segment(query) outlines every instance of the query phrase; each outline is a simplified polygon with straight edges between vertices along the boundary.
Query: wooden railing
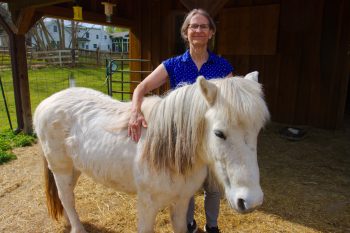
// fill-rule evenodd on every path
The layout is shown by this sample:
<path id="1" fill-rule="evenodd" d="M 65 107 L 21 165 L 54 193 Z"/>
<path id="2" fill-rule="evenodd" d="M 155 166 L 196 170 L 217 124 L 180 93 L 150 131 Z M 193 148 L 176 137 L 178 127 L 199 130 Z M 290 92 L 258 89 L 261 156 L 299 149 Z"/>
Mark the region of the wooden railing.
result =
<path id="1" fill-rule="evenodd" d="M 56 50 L 38 51 L 27 49 L 27 63 L 29 68 L 39 68 L 48 66 L 52 65 L 57 66 L 67 66 L 72 67 L 80 65 L 105 66 L 106 59 L 128 59 L 128 53 L 120 53 L 104 51 L 95 51 L 80 49 L 70 49 Z M 0 47 L 0 69 L 10 68 L 11 66 L 10 51 L 6 48 Z"/>
<path id="2" fill-rule="evenodd" d="M 38 65 L 42 64 L 49 65 L 56 65 L 63 66 L 70 65 L 74 64 L 78 62 L 79 55 L 78 50 L 74 50 L 68 49 L 66 50 L 59 50 L 39 51 L 33 51 L 28 53 L 29 66 L 30 65 L 34 64 Z"/>
<path id="3" fill-rule="evenodd" d="M 99 66 L 101 65 L 105 65 L 105 59 L 113 59 L 128 58 L 128 54 L 114 53 L 116 52 L 98 51 L 100 50 L 95 51 L 80 49 L 66 49 L 64 50 L 60 50 L 38 51 L 29 51 L 27 56 L 28 58 L 28 65 L 31 67 L 46 65 L 72 66 L 79 64 L 95 65 Z"/>

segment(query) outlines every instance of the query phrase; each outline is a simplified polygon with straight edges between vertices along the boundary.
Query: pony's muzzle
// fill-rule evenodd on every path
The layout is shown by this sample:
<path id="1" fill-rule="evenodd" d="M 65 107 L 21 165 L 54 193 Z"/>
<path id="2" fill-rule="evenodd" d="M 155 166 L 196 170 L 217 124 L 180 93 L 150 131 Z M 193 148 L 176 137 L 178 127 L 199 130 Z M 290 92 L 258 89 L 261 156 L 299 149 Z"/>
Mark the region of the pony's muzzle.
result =
<path id="1" fill-rule="evenodd" d="M 249 207 L 249 204 L 243 199 L 239 198 L 237 201 L 236 205 L 237 207 L 237 211 L 240 213 L 244 214 L 249 213 L 253 211 L 258 208 L 261 204 L 257 205 L 253 207 Z"/>
<path id="2" fill-rule="evenodd" d="M 248 210 L 247 204 L 245 200 L 240 198 L 237 200 L 236 206 L 237 206 L 239 211 L 242 212 L 246 212 L 244 211 Z"/>
<path id="3" fill-rule="evenodd" d="M 233 208 L 239 213 L 244 214 L 249 213 L 253 211 L 262 205 L 263 201 L 263 194 L 260 190 L 260 192 L 255 193 L 255 195 L 240 195 L 232 200 L 230 203 L 232 208 Z"/>

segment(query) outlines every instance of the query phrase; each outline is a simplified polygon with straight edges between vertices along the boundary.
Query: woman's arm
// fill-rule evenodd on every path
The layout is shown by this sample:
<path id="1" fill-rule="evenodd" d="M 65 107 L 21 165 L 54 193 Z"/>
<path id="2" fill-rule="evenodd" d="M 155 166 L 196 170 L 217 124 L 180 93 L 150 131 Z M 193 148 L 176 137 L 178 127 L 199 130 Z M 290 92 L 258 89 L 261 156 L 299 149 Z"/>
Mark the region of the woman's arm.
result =
<path id="1" fill-rule="evenodd" d="M 128 130 L 128 135 L 137 143 L 141 135 L 141 124 L 143 127 L 147 127 L 147 124 L 141 111 L 141 107 L 144 96 L 149 92 L 159 87 L 164 84 L 167 80 L 168 74 L 163 64 L 161 64 L 149 75 L 135 88 L 132 99 L 132 103 L 131 116 L 129 121 Z"/>
<path id="2" fill-rule="evenodd" d="M 233 77 L 233 73 L 231 71 L 225 78 Z"/>

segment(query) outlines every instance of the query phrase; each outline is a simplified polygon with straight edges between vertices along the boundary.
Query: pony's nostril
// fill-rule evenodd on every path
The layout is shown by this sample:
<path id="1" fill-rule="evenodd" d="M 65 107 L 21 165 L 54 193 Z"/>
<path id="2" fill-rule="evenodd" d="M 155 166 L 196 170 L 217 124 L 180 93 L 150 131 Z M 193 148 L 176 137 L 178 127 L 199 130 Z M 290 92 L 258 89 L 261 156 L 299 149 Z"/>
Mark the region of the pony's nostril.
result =
<path id="1" fill-rule="evenodd" d="M 240 211 L 245 211 L 246 209 L 245 200 L 240 198 L 239 198 L 237 202 L 237 205 Z"/>

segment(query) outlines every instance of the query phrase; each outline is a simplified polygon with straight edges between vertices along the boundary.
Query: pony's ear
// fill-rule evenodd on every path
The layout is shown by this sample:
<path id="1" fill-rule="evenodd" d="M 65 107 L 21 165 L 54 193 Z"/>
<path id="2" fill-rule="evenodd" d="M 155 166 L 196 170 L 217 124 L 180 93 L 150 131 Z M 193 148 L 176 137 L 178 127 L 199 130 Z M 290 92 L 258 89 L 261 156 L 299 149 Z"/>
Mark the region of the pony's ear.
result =
<path id="1" fill-rule="evenodd" d="M 249 73 L 243 78 L 247 79 L 257 82 L 258 82 L 258 73 L 259 75 L 258 71 L 254 71 L 254 72 Z"/>
<path id="2" fill-rule="evenodd" d="M 208 104 L 211 106 L 213 105 L 216 99 L 217 89 L 216 85 L 206 80 L 203 76 L 199 76 L 197 79 L 197 82 L 200 88 L 202 94 L 205 98 Z"/>

